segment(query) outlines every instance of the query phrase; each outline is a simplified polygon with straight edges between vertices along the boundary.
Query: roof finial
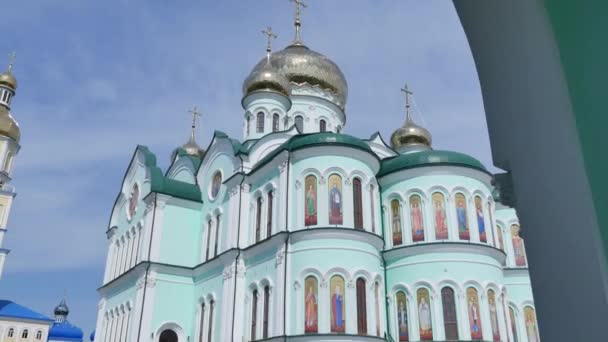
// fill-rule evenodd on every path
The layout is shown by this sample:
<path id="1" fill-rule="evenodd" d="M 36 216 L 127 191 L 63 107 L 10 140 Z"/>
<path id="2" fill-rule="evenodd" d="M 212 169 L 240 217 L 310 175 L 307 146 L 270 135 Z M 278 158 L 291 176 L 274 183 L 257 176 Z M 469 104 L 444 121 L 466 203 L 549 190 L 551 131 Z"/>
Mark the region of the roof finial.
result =
<path id="1" fill-rule="evenodd" d="M 16 54 L 17 53 L 13 52 L 9 54 L 9 62 L 8 66 L 7 71 L 9 74 L 12 73 L 13 66 L 16 58 Z"/>
<path id="2" fill-rule="evenodd" d="M 410 106 L 411 108 L 410 101 L 410 95 L 413 95 L 413 92 L 409 90 L 407 83 L 405 83 L 404 88 L 401 88 L 401 91 L 405 94 L 406 106 L 406 123 L 411 121 Z"/>
<path id="3" fill-rule="evenodd" d="M 294 43 L 301 43 L 301 9 L 303 8 L 307 8 L 307 5 L 302 1 L 304 0 L 290 0 L 290 2 L 294 2 L 296 5 L 296 11 L 294 24 L 295 26 L 295 36 Z"/>
<path id="4" fill-rule="evenodd" d="M 198 117 L 202 116 L 202 112 L 199 112 L 197 107 L 195 104 L 192 109 L 188 111 L 188 112 L 192 114 L 192 121 L 191 130 L 192 128 L 191 135 L 191 140 L 194 141 L 196 124 L 197 117 Z"/>
<path id="5" fill-rule="evenodd" d="M 267 29 L 262 31 L 263 34 L 267 36 L 267 50 L 266 48 L 267 54 L 267 61 L 270 62 L 270 56 L 272 51 L 272 47 L 271 42 L 272 44 L 272 39 L 276 39 L 278 36 L 273 32 L 271 27 L 269 26 L 268 25 Z"/>

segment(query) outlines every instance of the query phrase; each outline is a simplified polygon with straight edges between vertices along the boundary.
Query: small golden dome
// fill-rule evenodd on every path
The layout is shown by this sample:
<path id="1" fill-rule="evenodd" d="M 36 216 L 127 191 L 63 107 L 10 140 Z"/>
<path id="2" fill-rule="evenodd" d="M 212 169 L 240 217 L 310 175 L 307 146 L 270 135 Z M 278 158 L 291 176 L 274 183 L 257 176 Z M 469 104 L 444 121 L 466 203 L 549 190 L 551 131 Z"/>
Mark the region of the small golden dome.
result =
<path id="1" fill-rule="evenodd" d="M 14 140 L 18 143 L 20 140 L 20 129 L 18 124 L 5 107 L 0 106 L 0 135 L 8 137 Z"/>
<path id="2" fill-rule="evenodd" d="M 394 149 L 399 150 L 405 147 L 416 146 L 423 146 L 430 147 L 432 143 L 432 137 L 429 131 L 425 128 L 416 124 L 411 120 L 406 120 L 405 124 L 394 132 L 391 136 L 391 144 Z"/>
<path id="3" fill-rule="evenodd" d="M 189 155 L 194 156 L 200 158 L 202 158 L 205 152 L 204 149 L 200 148 L 196 143 L 195 141 L 191 140 L 190 140 L 185 144 L 180 147 Z"/>
<path id="4" fill-rule="evenodd" d="M 17 86 L 17 81 L 16 79 L 10 71 L 0 73 L 0 85 L 4 85 L 9 87 L 14 90 L 16 90 Z"/>

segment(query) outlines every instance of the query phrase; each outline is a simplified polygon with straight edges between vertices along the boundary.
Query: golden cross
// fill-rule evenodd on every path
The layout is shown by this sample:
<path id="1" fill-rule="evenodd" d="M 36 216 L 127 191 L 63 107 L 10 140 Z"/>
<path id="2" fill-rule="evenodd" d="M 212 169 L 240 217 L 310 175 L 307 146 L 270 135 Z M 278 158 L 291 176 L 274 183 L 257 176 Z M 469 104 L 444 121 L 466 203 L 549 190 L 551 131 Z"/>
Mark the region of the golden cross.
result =
<path id="1" fill-rule="evenodd" d="M 276 39 L 278 36 L 273 32 L 271 27 L 269 25 L 266 30 L 262 30 L 261 32 L 265 35 L 267 36 L 267 53 L 270 54 L 271 50 L 271 45 L 272 39 Z"/>
<path id="2" fill-rule="evenodd" d="M 202 112 L 198 111 L 198 109 L 196 105 L 189 111 L 188 112 L 192 114 L 192 129 L 194 130 L 196 126 L 196 120 L 198 116 L 202 116 Z"/>
<path id="3" fill-rule="evenodd" d="M 17 53 L 13 52 L 9 54 L 9 58 L 8 71 L 10 73 L 12 71 L 13 67 L 16 57 L 16 54 Z"/>
<path id="4" fill-rule="evenodd" d="M 300 32 L 301 22 L 301 12 L 302 8 L 306 8 L 308 7 L 304 1 L 302 0 L 290 0 L 290 2 L 292 2 L 296 4 L 295 26 L 296 28 L 295 38 L 295 42 L 301 42 L 301 36 Z"/>
<path id="5" fill-rule="evenodd" d="M 407 83 L 406 82 L 404 88 L 399 89 L 405 94 L 406 104 L 406 120 L 409 121 L 411 120 L 410 113 L 410 95 L 413 95 L 413 92 L 409 90 Z"/>

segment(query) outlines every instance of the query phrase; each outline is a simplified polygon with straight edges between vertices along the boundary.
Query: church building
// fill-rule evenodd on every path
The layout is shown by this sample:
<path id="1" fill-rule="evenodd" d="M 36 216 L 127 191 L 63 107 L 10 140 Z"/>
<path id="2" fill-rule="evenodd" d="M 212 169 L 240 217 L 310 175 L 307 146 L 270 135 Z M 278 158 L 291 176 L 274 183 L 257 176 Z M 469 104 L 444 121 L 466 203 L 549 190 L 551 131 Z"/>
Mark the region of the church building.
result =
<path id="1" fill-rule="evenodd" d="M 412 119 L 410 104 L 412 92 L 405 86 L 405 122 L 387 141 L 378 132 L 365 139 L 345 134 L 348 83 L 337 63 L 306 45 L 301 37 L 301 1 L 296 0 L 295 39 L 281 51 L 271 52 L 272 29 L 263 32 L 268 36 L 268 51 L 243 82 L 242 140 L 216 130 L 205 150 L 194 140 L 198 110 L 193 110 L 192 134 L 188 142 L 174 151 L 167 171 L 157 167 L 157 157 L 145 146 L 137 146 L 120 185 L 106 233 L 108 250 L 104 279 L 101 288 L 95 342 L 134 341 L 175 342 L 276 341 L 446 341 L 465 340 L 539 342 L 539 338 L 524 243 L 519 234 L 521 228 L 515 210 L 500 203 L 500 190 L 493 186 L 493 174 L 473 156 L 433 148 L 431 133 Z"/>

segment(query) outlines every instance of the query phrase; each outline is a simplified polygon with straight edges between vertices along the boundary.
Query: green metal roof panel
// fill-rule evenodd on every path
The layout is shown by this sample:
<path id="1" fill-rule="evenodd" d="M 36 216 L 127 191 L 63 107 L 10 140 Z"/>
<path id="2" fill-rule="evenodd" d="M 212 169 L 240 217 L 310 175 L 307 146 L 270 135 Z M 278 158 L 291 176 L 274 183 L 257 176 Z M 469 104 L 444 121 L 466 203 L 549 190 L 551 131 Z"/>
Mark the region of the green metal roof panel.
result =
<path id="1" fill-rule="evenodd" d="M 427 166 L 438 165 L 452 165 L 472 168 L 486 172 L 488 172 L 480 161 L 466 154 L 451 151 L 433 150 L 420 151 L 407 153 L 394 157 L 383 160 L 381 166 L 378 176 L 379 177 L 404 169 Z"/>

